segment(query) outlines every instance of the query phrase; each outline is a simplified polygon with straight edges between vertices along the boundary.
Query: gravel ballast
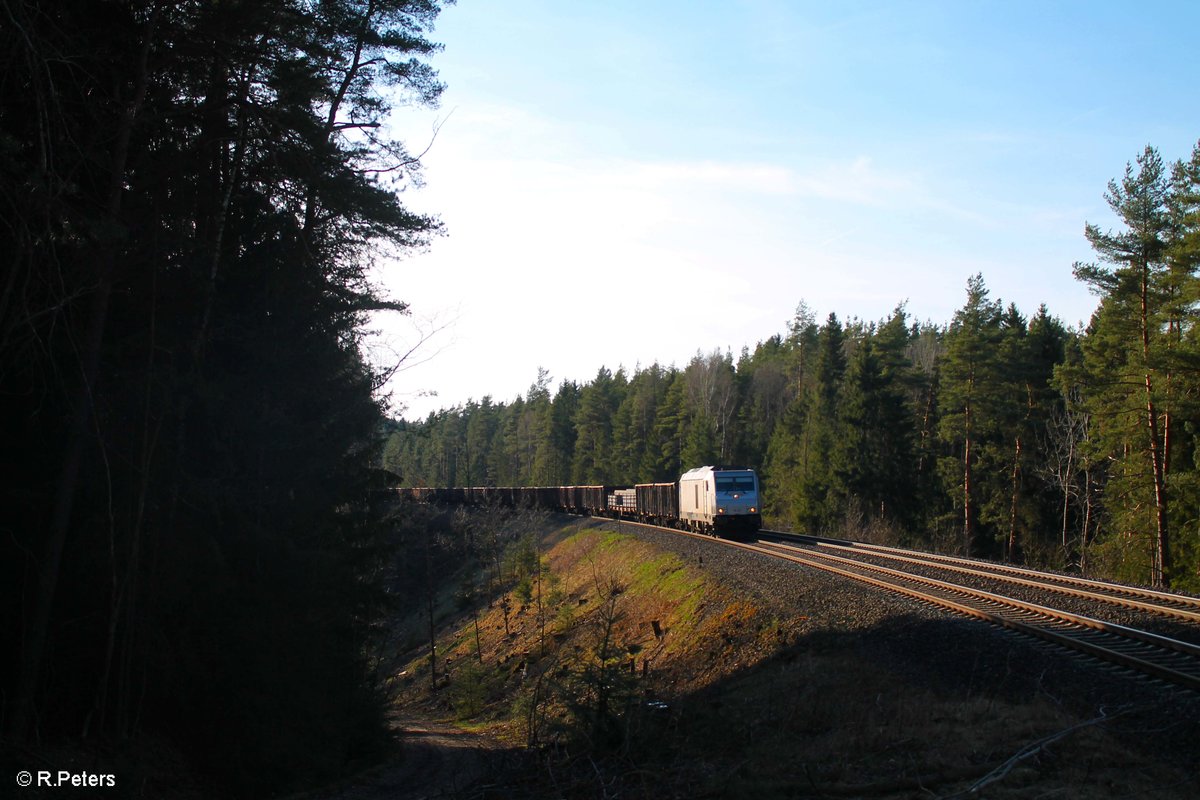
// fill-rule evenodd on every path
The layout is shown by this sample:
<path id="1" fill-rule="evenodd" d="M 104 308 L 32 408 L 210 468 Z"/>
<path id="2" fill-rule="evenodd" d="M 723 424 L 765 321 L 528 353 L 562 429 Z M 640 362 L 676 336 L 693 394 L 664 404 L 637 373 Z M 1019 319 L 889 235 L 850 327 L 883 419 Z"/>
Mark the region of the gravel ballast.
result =
<path id="1" fill-rule="evenodd" d="M 799 647 L 817 643 L 853 650 L 856 656 L 884 666 L 905 685 L 951 697 L 985 696 L 1010 703 L 1045 702 L 1068 711 L 1081 720 L 1113 716 L 1103 724 L 1110 735 L 1118 737 L 1131 753 L 1195 777 L 1195 754 L 1200 741 L 1200 698 L 1195 694 L 1003 629 L 825 572 L 740 549 L 721 542 L 625 523 L 620 530 L 677 555 L 716 577 L 722 585 L 744 595 L 785 620 L 801 620 L 792 626 Z M 1162 796 L 1200 796 L 1200 781 L 1191 786 L 1173 787 Z"/>

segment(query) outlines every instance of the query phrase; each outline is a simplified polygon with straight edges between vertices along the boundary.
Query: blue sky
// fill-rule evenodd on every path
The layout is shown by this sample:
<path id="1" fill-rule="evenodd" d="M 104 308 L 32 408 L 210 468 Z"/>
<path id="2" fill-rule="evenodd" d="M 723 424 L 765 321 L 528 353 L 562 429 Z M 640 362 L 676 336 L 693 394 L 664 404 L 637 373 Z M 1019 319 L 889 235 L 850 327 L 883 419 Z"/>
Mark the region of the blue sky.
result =
<path id="1" fill-rule="evenodd" d="M 389 386 L 395 408 L 411 418 L 488 395 L 507 402 L 526 391 L 543 366 L 558 380 L 589 381 L 600 367 L 684 364 L 698 351 L 739 350 L 784 329 L 801 299 L 819 314 L 879 320 L 904 301 L 911 317 L 945 324 L 964 300 L 967 277 L 981 271 L 993 295 L 1031 314 L 1043 302 L 1069 325 L 1086 321 L 1096 301 L 1071 275 L 1072 263 L 1093 258 L 1082 233 L 1085 222 L 1114 225 L 1103 199 L 1105 188 L 1150 143 L 1168 160 L 1188 157 L 1200 136 L 1200 60 L 1193 54 L 1200 4 L 1156 2 L 572 2 L 462 0 L 442 13 L 433 38 L 446 46 L 433 62 L 448 87 L 439 110 L 399 108 L 394 120 L 397 132 L 419 150 L 442 124 L 425 162 L 425 186 L 404 196 L 413 209 L 440 215 L 449 231 L 426 252 L 382 264 L 377 275 L 390 294 L 413 305 L 410 320 L 377 318 L 373 352 L 382 362 L 427 337 Z"/>

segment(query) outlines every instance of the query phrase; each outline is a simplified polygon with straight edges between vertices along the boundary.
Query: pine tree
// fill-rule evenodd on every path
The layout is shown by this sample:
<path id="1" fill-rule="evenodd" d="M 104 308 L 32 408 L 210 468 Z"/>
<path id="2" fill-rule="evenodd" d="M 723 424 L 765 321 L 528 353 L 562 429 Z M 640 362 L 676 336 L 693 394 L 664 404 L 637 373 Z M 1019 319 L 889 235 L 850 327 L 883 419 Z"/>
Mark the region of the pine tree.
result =
<path id="1" fill-rule="evenodd" d="M 942 442 L 954 448 L 957 454 L 940 465 L 949 485 L 956 486 L 957 505 L 961 514 L 962 550 L 969 556 L 977 551 L 979 506 L 976 468 L 981 444 L 994 435 L 997 422 L 995 406 L 1001 396 L 999 350 L 1001 338 L 1001 312 L 999 303 L 990 300 L 982 276 L 977 274 L 968 281 L 966 304 L 956 313 L 945 338 L 945 353 L 940 362 L 940 411 L 939 436 Z M 952 477 L 957 472 L 957 481 Z"/>
<path id="2" fill-rule="evenodd" d="M 763 480 L 772 488 L 765 500 L 769 515 L 792 524 L 798 519 L 803 465 L 807 463 L 808 442 L 806 424 L 806 399 L 812 383 L 814 355 L 819 341 L 819 330 L 812 310 L 801 300 L 793 319 L 788 323 L 788 334 L 782 341 L 780 350 L 783 384 L 780 388 L 777 416 L 771 428 L 763 457 Z"/>
<path id="3" fill-rule="evenodd" d="M 665 393 L 659 406 L 654 428 L 659 449 L 657 454 L 651 452 L 647 455 L 654 460 L 653 471 L 654 481 L 670 481 L 677 480 L 684 470 L 683 453 L 690 426 L 685 403 L 685 383 L 682 373 L 673 369 L 669 374 Z M 689 464 L 688 469 L 697 465 Z"/>
<path id="4" fill-rule="evenodd" d="M 551 459 L 552 473 L 555 477 L 550 485 L 565 485 L 571 482 L 572 467 L 578 436 L 574 421 L 578 412 L 581 396 L 581 389 L 575 382 L 563 381 L 554 397 L 550 414 L 550 430 L 549 443 L 552 453 Z"/>
<path id="5" fill-rule="evenodd" d="M 804 399 L 803 432 L 799 443 L 802 448 L 796 459 L 798 465 L 795 519 L 801 529 L 815 532 L 827 530 L 838 524 L 845 509 L 845 492 L 832 468 L 831 457 L 836 441 L 842 433 L 838 416 L 838 401 L 841 384 L 846 368 L 843 328 L 836 315 L 831 313 L 820 331 L 811 385 Z"/>
<path id="6" fill-rule="evenodd" d="M 494 403 L 490 395 L 485 395 L 479 403 L 468 402 L 463 411 L 467 418 L 464 442 L 466 469 L 461 486 L 482 486 L 497 485 L 498 477 L 494 470 L 492 452 L 496 446 L 497 438 L 501 423 L 502 406 Z"/>
<path id="7" fill-rule="evenodd" d="M 738 393 L 743 399 L 740 405 L 738 424 L 740 434 L 734 444 L 733 462 L 762 468 L 766 463 L 767 449 L 776 427 L 790 399 L 785 348 L 781 336 L 775 335 L 758 344 L 752 354 L 744 351 L 737 366 Z"/>
<path id="8" fill-rule="evenodd" d="M 572 474 L 574 483 L 586 484 L 610 482 L 615 477 L 612 473 L 613 417 L 620 404 L 625 386 L 624 374 L 621 370 L 614 376 L 607 368 L 601 367 L 592 383 L 583 387 L 575 419 L 576 439 Z"/>
<path id="9" fill-rule="evenodd" d="M 888 372 L 872 337 L 859 344 L 849 363 L 840 396 L 838 416 L 840 434 L 834 443 L 831 460 L 837 483 L 847 495 L 848 509 L 861 511 L 868 520 L 874 519 L 904 527 L 911 524 L 916 510 L 912 505 L 915 492 L 915 457 L 912 442 L 912 417 L 906 405 L 902 388 Z"/>
<path id="10" fill-rule="evenodd" d="M 1108 453 L 1113 465 L 1109 491 L 1111 511 L 1142 506 L 1153 509 L 1150 520 L 1126 515 L 1123 524 L 1147 536 L 1150 547 L 1149 574 L 1153 586 L 1168 585 L 1172 568 L 1169 495 L 1167 483 L 1172 428 L 1172 379 L 1167 353 L 1173 329 L 1168 300 L 1171 293 L 1168 251 L 1171 234 L 1168 207 L 1169 184 L 1161 156 L 1150 146 L 1137 158 L 1137 168 L 1128 164 L 1122 181 L 1110 181 L 1105 200 L 1124 225 L 1123 231 L 1106 233 L 1090 223 L 1085 229 L 1088 240 L 1103 264 L 1076 264 L 1075 274 L 1102 297 L 1084 344 L 1086 401 L 1099 431 L 1094 444 Z M 1139 498 L 1139 485 L 1149 487 L 1149 497 Z M 1140 414 L 1127 413 L 1140 406 Z"/>
<path id="11" fill-rule="evenodd" d="M 1038 477 L 1046 473 L 1045 466 L 1051 458 L 1047 450 L 1050 421 L 1063 416 L 1064 398 L 1055 385 L 1054 371 L 1064 360 L 1068 333 L 1060 320 L 1051 315 L 1043 303 L 1026 327 L 1026 334 L 1019 342 L 1023 367 L 1015 372 L 1019 382 L 1013 395 L 1021 399 L 1022 411 L 1014 418 L 1014 481 L 1009 517 L 1009 533 L 1006 554 L 1010 560 L 1017 560 L 1023 547 L 1035 544 L 1042 553 L 1057 548 L 1060 544 L 1048 534 L 1057 528 L 1062 515 L 1057 491 L 1050 492 Z"/>
<path id="12" fill-rule="evenodd" d="M 615 472 L 626 482 L 648 482 L 655 478 L 656 465 L 662 448 L 656 434 L 656 422 L 660 405 L 664 399 L 668 383 L 668 373 L 657 364 L 636 372 L 630 382 L 625 397 L 617 411 L 614 424 L 616 457 Z"/>
<path id="13" fill-rule="evenodd" d="M 384 730 L 363 658 L 381 604 L 377 585 L 380 525 L 371 524 L 365 499 L 376 480 L 379 378 L 358 350 L 368 312 L 405 310 L 371 285 L 367 270 L 380 254 L 400 254 L 439 232 L 438 221 L 406 210 L 396 191 L 419 177 L 419 159 L 384 135 L 390 102 L 435 102 L 442 86 L 424 59 L 439 48 L 426 38 L 439 4 L 422 0 L 168 4 L 76 1 L 59 3 L 7 2 L 0 30 L 0 205 L 0 248 L 11 261 L 0 303 L 1 457 L 24 476 L 3 489 L 17 514 L 0 554 L 0 586 L 6 611 L 4 660 L 1 714 L 12 742 L 39 735 L 82 731 L 124 742 L 146 731 L 182 742 L 200 762 L 220 765 L 245 794 L 279 791 L 308 772 L 328 775 L 360 755 L 349 750 Z M 105 581 L 72 579 L 91 571 L 109 576 Z M 191 733 L 166 730 L 184 718 Z"/>

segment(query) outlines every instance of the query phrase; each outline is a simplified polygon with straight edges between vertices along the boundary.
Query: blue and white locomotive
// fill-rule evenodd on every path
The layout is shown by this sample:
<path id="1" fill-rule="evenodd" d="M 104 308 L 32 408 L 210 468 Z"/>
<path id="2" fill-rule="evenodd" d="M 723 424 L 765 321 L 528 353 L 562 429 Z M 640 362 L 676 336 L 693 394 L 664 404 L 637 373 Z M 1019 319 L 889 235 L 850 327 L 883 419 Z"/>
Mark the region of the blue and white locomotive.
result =
<path id="1" fill-rule="evenodd" d="M 760 487 L 756 473 L 748 468 L 713 466 L 704 466 L 686 472 L 679 480 L 678 516 L 682 525 L 696 531 L 724 536 L 756 533 L 762 526 Z"/>

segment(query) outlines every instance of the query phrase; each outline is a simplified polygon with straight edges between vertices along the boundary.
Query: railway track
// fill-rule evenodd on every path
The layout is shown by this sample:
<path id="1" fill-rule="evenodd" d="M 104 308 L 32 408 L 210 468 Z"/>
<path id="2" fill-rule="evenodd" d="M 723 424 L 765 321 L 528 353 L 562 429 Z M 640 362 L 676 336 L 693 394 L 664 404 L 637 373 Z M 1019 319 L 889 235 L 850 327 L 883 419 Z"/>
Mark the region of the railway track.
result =
<path id="1" fill-rule="evenodd" d="M 723 544 L 818 569 L 1004 627 L 1193 691 L 1200 691 L 1200 645 L 1185 638 L 1200 638 L 1200 599 L 972 560 L 841 541 L 762 531 L 757 542 L 727 542 Z M 1082 602 L 1095 609 L 1116 608 L 1151 617 L 1169 618 L 1176 629 L 1192 633 L 1192 637 L 1167 636 L 1145 628 L 1099 618 L 1103 613 L 1085 614 L 1050 605 L 1058 599 Z M 1011 593 L 980 588 L 980 584 L 993 586 L 997 583 L 1018 590 Z M 1040 602 L 1012 595 L 1020 593 L 1046 599 Z"/>
<path id="2" fill-rule="evenodd" d="M 1200 625 L 1200 598 L 1144 588 L 1034 570 L 1015 566 L 958 557 L 924 553 L 899 548 L 762 530 L 759 538 L 786 548 L 792 543 L 821 551 L 841 552 L 856 558 L 868 558 L 997 582 L 1097 603 L 1110 605 Z"/>

